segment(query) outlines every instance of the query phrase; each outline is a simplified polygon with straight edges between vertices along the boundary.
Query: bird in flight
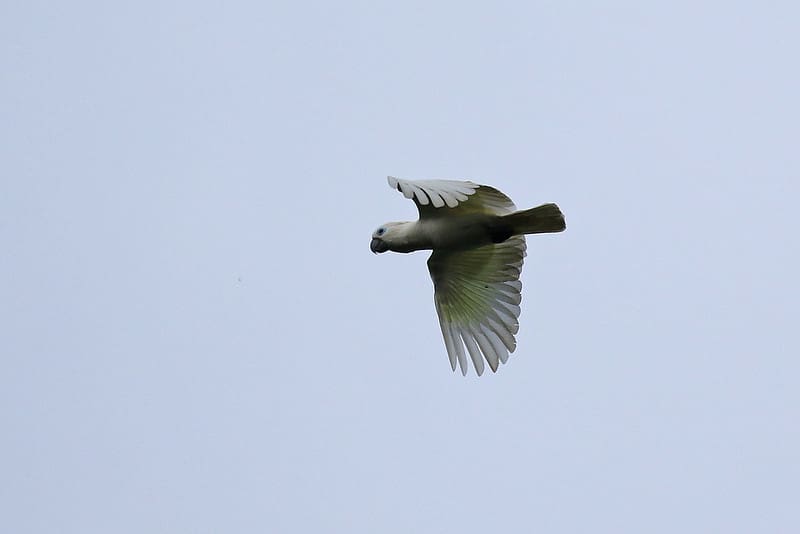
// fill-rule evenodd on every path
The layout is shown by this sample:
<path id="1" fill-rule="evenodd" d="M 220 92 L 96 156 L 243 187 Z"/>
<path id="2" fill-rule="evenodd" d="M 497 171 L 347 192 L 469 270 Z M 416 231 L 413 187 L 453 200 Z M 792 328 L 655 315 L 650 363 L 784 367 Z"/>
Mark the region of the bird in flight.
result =
<path id="1" fill-rule="evenodd" d="M 515 351 L 519 321 L 522 283 L 519 279 L 526 250 L 525 234 L 562 232 L 566 227 L 564 217 L 557 205 L 550 203 L 519 212 L 507 196 L 495 188 L 466 181 L 438 180 L 410 181 L 389 176 L 389 185 L 414 201 L 419 211 L 419 220 L 407 222 L 389 222 L 382 225 L 372 234 L 370 248 L 375 254 L 389 251 L 406 253 L 418 250 L 433 250 L 427 263 L 434 286 L 434 301 L 451 367 L 455 371 L 457 362 L 463 375 L 468 372 L 467 353 L 479 377 L 483 373 L 485 360 L 493 372 Z"/>

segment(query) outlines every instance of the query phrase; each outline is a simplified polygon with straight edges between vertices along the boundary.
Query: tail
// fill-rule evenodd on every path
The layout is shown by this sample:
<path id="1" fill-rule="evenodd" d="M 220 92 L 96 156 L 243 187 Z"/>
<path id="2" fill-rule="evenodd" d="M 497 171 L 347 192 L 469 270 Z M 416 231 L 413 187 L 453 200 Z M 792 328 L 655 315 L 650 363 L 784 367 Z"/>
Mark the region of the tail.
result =
<path id="1" fill-rule="evenodd" d="M 521 234 L 554 233 L 564 231 L 566 227 L 564 216 L 557 205 L 553 203 L 549 203 L 530 209 L 516 212 L 502 217 L 501 220 L 510 226 L 512 231 L 512 235 Z"/>

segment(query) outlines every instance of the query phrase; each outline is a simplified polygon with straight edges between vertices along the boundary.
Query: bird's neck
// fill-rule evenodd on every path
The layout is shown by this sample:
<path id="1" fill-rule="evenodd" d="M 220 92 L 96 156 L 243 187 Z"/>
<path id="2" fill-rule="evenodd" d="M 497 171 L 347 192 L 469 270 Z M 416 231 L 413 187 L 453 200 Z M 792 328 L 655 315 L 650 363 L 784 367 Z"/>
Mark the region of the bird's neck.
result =
<path id="1" fill-rule="evenodd" d="M 390 249 L 395 252 L 407 253 L 419 250 L 432 250 L 433 244 L 427 231 L 424 224 L 419 221 L 411 221 L 402 223 L 396 227 L 396 236 Z"/>

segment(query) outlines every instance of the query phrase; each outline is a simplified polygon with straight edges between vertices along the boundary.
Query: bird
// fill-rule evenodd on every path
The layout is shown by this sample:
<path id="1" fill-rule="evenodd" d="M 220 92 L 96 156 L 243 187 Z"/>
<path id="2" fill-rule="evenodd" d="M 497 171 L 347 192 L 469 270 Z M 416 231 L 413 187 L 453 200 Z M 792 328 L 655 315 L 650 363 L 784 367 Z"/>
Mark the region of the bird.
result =
<path id="1" fill-rule="evenodd" d="M 463 376 L 468 372 L 467 354 L 477 375 L 481 376 L 485 369 L 484 360 L 494 373 L 515 349 L 519 323 L 522 284 L 520 277 L 526 250 L 525 235 L 563 232 L 566 227 L 564 216 L 556 203 L 549 203 L 519 212 L 509 197 L 493 187 L 468 181 L 437 179 L 414 181 L 388 176 L 388 184 L 416 204 L 419 214 L 418 221 L 388 222 L 378 227 L 372 234 L 370 248 L 374 254 L 388 252 L 408 253 L 421 250 L 432 250 L 427 263 L 434 287 L 434 302 L 451 368 L 455 372 L 457 363 Z"/>

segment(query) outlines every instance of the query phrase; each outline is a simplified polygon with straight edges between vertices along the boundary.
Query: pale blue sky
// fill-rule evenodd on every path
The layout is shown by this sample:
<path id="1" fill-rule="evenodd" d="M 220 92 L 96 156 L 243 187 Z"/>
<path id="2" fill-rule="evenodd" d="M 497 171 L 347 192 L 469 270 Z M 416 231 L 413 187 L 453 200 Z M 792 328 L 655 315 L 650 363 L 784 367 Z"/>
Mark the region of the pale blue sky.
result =
<path id="1" fill-rule="evenodd" d="M 0 531 L 9 533 L 496 532 L 794 533 L 800 531 L 800 431 L 797 202 L 800 195 L 800 73 L 797 66 L 800 11 L 795 2 L 505 2 L 486 4 L 455 2 L 141 2 L 134 4 L 9 2 L 0 7 L 0 440 Z M 414 205 L 386 185 L 387 176 L 468 179 L 497 186 L 523 207 L 556 201 L 567 216 L 565 234 L 529 237 L 518 350 L 496 375 L 462 377 L 450 371 L 434 310 L 425 254 L 372 256 L 369 235 L 383 221 L 417 217 Z"/>

